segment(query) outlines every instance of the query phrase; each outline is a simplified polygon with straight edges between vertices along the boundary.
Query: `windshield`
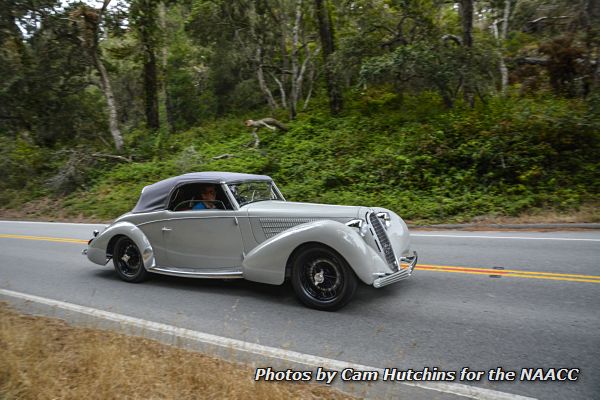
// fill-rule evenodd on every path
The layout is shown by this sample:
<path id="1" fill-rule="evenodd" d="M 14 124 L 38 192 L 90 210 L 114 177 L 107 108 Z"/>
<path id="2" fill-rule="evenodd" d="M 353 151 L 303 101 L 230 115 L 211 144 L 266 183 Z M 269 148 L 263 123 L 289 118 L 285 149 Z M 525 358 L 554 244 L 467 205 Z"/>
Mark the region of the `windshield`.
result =
<path id="1" fill-rule="evenodd" d="M 268 181 L 249 181 L 241 183 L 229 184 L 227 185 L 234 196 L 240 207 L 247 204 L 260 201 L 271 200 L 283 200 L 274 187 L 273 183 Z"/>

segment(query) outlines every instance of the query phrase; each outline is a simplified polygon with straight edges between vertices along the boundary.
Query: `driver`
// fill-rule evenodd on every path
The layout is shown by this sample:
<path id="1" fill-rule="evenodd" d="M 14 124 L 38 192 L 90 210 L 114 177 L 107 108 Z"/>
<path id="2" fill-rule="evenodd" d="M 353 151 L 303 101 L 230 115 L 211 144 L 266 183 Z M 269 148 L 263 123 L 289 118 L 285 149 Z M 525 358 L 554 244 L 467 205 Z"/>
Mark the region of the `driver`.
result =
<path id="1" fill-rule="evenodd" d="M 210 184 L 206 185 L 203 185 L 200 190 L 199 195 L 199 202 L 194 205 L 193 210 L 216 209 L 217 207 L 215 203 L 217 192 L 215 185 Z"/>

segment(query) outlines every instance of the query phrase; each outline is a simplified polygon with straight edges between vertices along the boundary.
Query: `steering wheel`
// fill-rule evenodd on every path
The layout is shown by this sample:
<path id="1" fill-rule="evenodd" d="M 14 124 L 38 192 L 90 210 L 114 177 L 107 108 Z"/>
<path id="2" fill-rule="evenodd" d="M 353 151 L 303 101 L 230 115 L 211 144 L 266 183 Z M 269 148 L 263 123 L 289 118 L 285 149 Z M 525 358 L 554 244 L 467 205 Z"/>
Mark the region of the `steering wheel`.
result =
<path id="1" fill-rule="evenodd" d="M 182 211 L 191 209 L 193 207 L 192 204 L 193 200 L 184 200 L 176 205 L 173 209 L 174 213 L 176 211 Z M 186 205 L 187 203 L 187 208 L 185 208 L 182 206 Z"/>

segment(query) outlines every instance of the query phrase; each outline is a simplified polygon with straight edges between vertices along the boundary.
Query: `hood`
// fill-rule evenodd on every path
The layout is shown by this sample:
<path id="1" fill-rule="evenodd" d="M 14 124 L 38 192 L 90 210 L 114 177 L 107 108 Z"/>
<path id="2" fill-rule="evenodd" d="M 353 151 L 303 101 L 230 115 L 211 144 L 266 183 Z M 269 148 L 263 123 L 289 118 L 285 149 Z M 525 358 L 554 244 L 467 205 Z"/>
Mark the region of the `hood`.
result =
<path id="1" fill-rule="evenodd" d="M 358 206 L 346 206 L 310 203 L 279 201 L 262 201 L 260 202 L 252 203 L 244 207 L 250 217 L 290 217 L 321 218 L 347 220 L 363 217 L 369 208 Z"/>

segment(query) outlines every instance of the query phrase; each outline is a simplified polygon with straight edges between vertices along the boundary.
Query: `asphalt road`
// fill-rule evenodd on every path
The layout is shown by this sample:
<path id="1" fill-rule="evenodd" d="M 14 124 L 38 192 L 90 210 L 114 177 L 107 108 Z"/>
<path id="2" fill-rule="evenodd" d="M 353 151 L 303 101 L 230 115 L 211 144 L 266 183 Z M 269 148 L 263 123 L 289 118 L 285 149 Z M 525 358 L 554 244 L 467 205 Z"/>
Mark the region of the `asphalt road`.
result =
<path id="1" fill-rule="evenodd" d="M 497 367 L 520 372 L 522 368 L 579 368 L 578 382 L 493 382 L 483 379 L 468 384 L 497 391 L 545 399 L 600 399 L 600 232 L 452 232 L 414 231 L 412 242 L 420 256 L 418 269 L 410 280 L 379 289 L 361 286 L 351 304 L 336 313 L 319 312 L 304 307 L 295 299 L 290 286 L 272 286 L 242 281 L 210 281 L 158 276 L 142 284 L 130 284 L 120 281 L 110 266 L 103 267 L 90 263 L 80 252 L 95 226 L 78 224 L 0 222 L 0 288 L 50 298 L 213 334 L 324 357 L 381 368 L 419 369 L 426 367 L 458 372 L 463 368 L 486 372 Z"/>

